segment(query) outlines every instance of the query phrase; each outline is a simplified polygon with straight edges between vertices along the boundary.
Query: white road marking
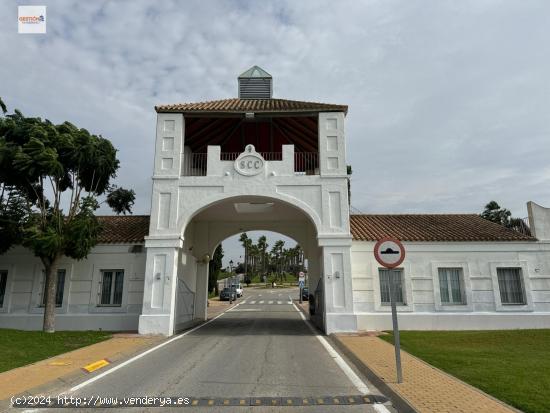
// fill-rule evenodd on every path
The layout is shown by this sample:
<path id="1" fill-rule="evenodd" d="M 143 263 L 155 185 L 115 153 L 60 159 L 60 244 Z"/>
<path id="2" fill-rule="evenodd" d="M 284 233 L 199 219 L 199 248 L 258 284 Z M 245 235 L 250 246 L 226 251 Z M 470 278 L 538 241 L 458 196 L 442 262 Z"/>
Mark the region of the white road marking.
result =
<path id="1" fill-rule="evenodd" d="M 250 308 L 234 309 L 234 308 L 227 311 L 228 312 L 253 312 L 255 311 L 260 312 L 264 310 L 257 308 Z"/>
<path id="2" fill-rule="evenodd" d="M 314 335 L 320 342 L 329 354 L 344 373 L 358 390 L 362 394 L 368 394 L 369 390 L 367 386 L 357 375 L 339 354 L 334 349 L 325 338 L 318 334 L 317 331 L 306 318 L 303 313 L 299 310 L 297 306 L 293 303 L 294 308 L 300 315 L 303 320 Z"/>
<path id="3" fill-rule="evenodd" d="M 269 304 L 273 304 L 273 302 L 275 301 L 271 300 L 267 303 Z"/>
<path id="4" fill-rule="evenodd" d="M 264 304 L 264 301 L 262 300 L 258 302 L 260 303 L 258 304 Z"/>
<path id="5" fill-rule="evenodd" d="M 115 366 L 110 369 L 79 384 L 71 388 L 68 392 L 73 392 L 78 390 L 112 373 L 149 354 L 173 342 L 178 340 L 195 331 L 209 324 L 218 318 L 222 316 L 226 312 L 235 308 L 240 305 L 240 303 L 204 323 L 199 325 L 158 345 L 146 351 L 135 356 L 120 364 Z"/>
<path id="6" fill-rule="evenodd" d="M 250 304 L 256 304 L 256 301 L 251 301 Z"/>
<path id="7" fill-rule="evenodd" d="M 385 405 L 381 404 L 373 404 L 373 408 L 376 412 L 381 413 L 390 413 L 390 412 L 386 407 Z"/>
<path id="8" fill-rule="evenodd" d="M 283 303 L 281 302 L 283 301 L 277 300 L 277 304 L 279 304 L 279 305 Z"/>

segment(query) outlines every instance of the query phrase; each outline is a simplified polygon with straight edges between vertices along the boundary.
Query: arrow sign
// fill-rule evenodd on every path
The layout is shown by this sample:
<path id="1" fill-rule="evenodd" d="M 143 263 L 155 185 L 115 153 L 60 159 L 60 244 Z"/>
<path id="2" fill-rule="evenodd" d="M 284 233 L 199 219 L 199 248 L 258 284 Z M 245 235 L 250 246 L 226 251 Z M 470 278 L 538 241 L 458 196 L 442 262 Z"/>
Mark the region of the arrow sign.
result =
<path id="1" fill-rule="evenodd" d="M 377 242 L 374 248 L 374 254 L 377 261 L 383 266 L 387 268 L 394 268 L 399 266 L 403 261 L 405 257 L 405 251 L 404 247 L 400 241 L 396 239 L 392 238 L 383 238 Z"/>

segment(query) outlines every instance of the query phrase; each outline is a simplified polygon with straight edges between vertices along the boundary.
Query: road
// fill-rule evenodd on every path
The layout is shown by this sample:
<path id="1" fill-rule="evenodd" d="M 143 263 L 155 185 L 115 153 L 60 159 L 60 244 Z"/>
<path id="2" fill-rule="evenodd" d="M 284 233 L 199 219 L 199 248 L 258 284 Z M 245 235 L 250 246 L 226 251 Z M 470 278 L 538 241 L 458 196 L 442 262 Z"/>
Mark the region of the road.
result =
<path id="1" fill-rule="evenodd" d="M 298 289 L 251 289 L 245 289 L 244 297 L 238 300 L 238 305 L 212 321 L 174 340 L 160 348 L 90 383 L 80 383 L 70 394 L 76 397 L 112 396 L 120 399 L 130 396 L 175 396 L 201 398 L 200 404 L 211 403 L 246 403 L 247 407 L 212 406 L 185 408 L 185 410 L 212 412 L 249 411 L 261 413 L 266 411 L 329 412 L 388 412 L 383 407 L 370 404 L 340 406 L 336 405 L 294 406 L 303 403 L 304 398 L 316 405 L 320 397 L 355 396 L 375 389 L 368 383 L 355 375 L 345 362 L 329 352 L 326 339 L 318 337 L 313 328 L 305 322 L 301 314 L 291 300 L 298 298 Z M 282 399 L 257 399 L 261 397 L 279 397 Z M 249 406 L 257 402 L 262 406 Z M 173 408 L 156 410 L 182 410 Z M 284 404 L 273 407 L 271 403 Z"/>

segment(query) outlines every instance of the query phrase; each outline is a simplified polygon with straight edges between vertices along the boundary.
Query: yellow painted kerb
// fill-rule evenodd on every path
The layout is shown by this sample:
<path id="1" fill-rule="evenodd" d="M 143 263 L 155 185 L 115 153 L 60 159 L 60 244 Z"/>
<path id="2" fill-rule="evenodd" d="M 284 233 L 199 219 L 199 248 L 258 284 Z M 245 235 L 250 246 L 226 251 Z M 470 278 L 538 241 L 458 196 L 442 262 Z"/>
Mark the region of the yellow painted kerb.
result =
<path id="1" fill-rule="evenodd" d="M 101 360 L 94 362 L 83 367 L 84 370 L 90 373 L 101 368 L 106 366 L 110 364 L 110 362 L 109 361 L 105 359 L 101 359 Z"/>

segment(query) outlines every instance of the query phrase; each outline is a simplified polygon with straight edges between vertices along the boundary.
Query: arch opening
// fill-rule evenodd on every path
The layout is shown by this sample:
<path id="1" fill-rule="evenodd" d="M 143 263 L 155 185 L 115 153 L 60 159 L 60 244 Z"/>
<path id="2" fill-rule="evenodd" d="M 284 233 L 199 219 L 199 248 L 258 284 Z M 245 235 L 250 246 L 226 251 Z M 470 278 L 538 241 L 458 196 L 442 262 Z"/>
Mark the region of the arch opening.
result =
<path id="1" fill-rule="evenodd" d="M 183 230 L 183 244 L 178 261 L 177 282 L 184 287 L 176 292 L 176 315 L 174 319 L 174 332 L 187 327 L 187 322 L 206 319 L 212 280 L 210 273 L 216 247 L 234 235 L 255 231 L 275 233 L 283 235 L 294 241 L 300 248 L 302 270 L 306 270 L 310 293 L 314 295 L 318 291 L 320 304 L 322 291 L 322 253 L 318 244 L 315 220 L 310 213 L 286 201 L 266 196 L 246 195 L 227 198 L 213 202 L 192 214 Z M 286 274 L 279 268 L 281 274 L 273 274 L 273 265 L 262 262 L 262 271 L 258 271 L 259 261 L 252 262 L 243 247 L 242 255 L 246 264 L 252 266 L 237 280 L 243 284 L 247 276 L 257 284 L 245 289 L 256 297 L 262 295 L 261 288 L 268 294 L 274 294 L 274 298 L 265 300 L 244 298 L 239 301 L 247 306 L 264 304 L 269 305 L 286 305 L 288 310 L 296 311 L 294 304 L 300 297 L 297 274 L 299 268 L 295 265 L 290 274 Z M 189 311 L 180 312 L 179 309 L 190 308 L 185 301 L 190 299 L 188 291 L 193 291 L 193 319 L 189 321 L 190 315 Z M 323 314 L 315 319 L 317 325 L 323 330 Z M 285 288 L 271 284 L 277 278 L 284 283 Z M 261 313 L 262 307 L 247 309 L 251 312 Z M 279 267 L 283 265 L 283 258 L 278 258 L 277 263 Z M 257 249 L 257 239 L 252 243 Z M 282 253 L 288 254 L 283 245 Z M 219 297 L 213 299 L 219 305 Z M 275 250 L 272 256 L 279 257 Z"/>

